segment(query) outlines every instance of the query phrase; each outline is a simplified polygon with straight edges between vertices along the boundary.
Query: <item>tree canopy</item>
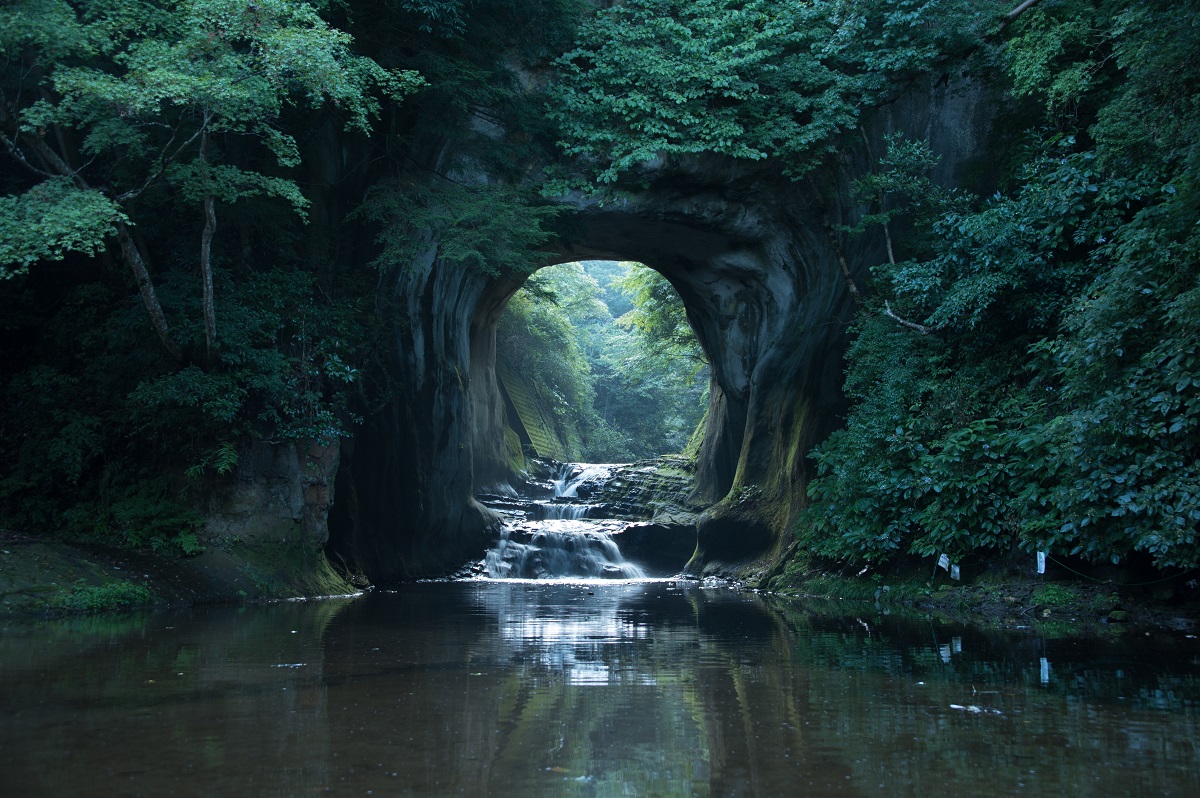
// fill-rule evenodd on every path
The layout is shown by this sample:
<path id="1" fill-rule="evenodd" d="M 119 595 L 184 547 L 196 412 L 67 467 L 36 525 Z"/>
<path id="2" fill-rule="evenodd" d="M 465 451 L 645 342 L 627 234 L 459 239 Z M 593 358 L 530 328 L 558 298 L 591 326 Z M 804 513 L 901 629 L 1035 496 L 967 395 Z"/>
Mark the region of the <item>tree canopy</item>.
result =
<path id="1" fill-rule="evenodd" d="M 868 108 L 892 98 L 912 81 L 968 51 L 1003 24 L 1003 3 L 950 0 L 901 0 L 894 2 L 763 0 L 626 0 L 603 11 L 582 26 L 576 46 L 558 59 L 563 78 L 553 87 L 549 115 L 561 125 L 563 151 L 594 163 L 591 177 L 603 186 L 665 156 L 714 153 L 750 160 L 774 159 L 795 179 L 807 174 L 839 145 L 839 136 L 853 131 Z"/>

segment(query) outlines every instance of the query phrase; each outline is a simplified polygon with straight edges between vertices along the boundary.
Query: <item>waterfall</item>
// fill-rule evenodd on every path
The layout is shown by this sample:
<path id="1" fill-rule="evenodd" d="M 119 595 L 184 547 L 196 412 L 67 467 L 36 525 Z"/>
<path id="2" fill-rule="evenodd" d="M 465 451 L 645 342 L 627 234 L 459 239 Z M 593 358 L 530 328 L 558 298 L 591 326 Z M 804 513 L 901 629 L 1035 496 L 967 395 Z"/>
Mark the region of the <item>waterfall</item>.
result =
<path id="1" fill-rule="evenodd" d="M 616 543 L 608 533 L 587 522 L 550 520 L 523 525 L 517 530 L 506 528 L 496 546 L 488 551 L 484 562 L 488 576 L 492 578 L 598 578 L 631 579 L 646 577 L 641 568 L 624 560 Z"/>
<path id="2" fill-rule="evenodd" d="M 593 505 L 556 502 L 534 502 L 536 520 L 579 520 L 587 517 Z"/>
<path id="3" fill-rule="evenodd" d="M 589 578 L 632 579 L 645 578 L 645 572 L 636 565 L 626 562 L 612 536 L 623 525 L 619 522 L 588 519 L 589 511 L 595 506 L 578 501 L 580 489 L 586 485 L 585 496 L 592 494 L 611 477 L 613 465 L 565 464 L 551 481 L 554 499 L 529 501 L 523 517 L 506 522 L 496 546 L 488 550 L 481 564 L 488 577 L 536 579 L 559 578 Z"/>
<path id="4" fill-rule="evenodd" d="M 563 464 L 558 476 L 552 481 L 555 498 L 576 498 L 578 489 L 586 482 L 591 481 L 605 482 L 610 477 L 613 466 L 605 464 Z"/>

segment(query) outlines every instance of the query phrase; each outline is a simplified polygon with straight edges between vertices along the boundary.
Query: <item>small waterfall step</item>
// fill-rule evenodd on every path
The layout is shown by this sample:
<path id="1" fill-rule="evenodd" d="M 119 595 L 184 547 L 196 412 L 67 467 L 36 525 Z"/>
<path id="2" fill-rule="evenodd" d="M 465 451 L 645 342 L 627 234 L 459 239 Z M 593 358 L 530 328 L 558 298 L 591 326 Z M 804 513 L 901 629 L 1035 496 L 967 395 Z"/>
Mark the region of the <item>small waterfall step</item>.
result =
<path id="1" fill-rule="evenodd" d="M 483 563 L 488 577 L 536 579 L 570 578 L 636 579 L 646 577 L 640 566 L 625 561 L 607 528 L 597 523 L 563 520 L 548 520 L 527 523 L 505 528 L 496 546 L 487 552 Z"/>
<path id="2" fill-rule="evenodd" d="M 579 491 L 584 490 L 583 496 L 586 497 L 602 489 L 620 465 L 608 464 L 562 464 L 559 474 L 552 482 L 555 498 L 575 499 L 580 497 Z"/>
<path id="3" fill-rule="evenodd" d="M 560 502 L 535 502 L 531 506 L 526 516 L 532 520 L 580 520 L 588 517 L 593 509 L 594 505 Z"/>

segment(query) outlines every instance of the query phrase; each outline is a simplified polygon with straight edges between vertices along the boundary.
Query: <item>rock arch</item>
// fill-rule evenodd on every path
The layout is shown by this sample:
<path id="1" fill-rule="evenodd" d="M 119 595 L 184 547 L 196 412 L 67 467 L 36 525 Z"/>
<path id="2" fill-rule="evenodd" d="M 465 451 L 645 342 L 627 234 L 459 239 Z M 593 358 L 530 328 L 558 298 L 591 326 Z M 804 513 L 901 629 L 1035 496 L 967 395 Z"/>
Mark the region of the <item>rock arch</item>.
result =
<path id="1" fill-rule="evenodd" d="M 654 167 L 640 176 L 647 188 L 625 200 L 604 204 L 576 196 L 571 199 L 577 222 L 547 264 L 589 259 L 637 260 L 659 271 L 676 287 L 711 365 L 712 387 L 709 421 L 697 469 L 697 497 L 713 505 L 699 523 L 694 569 L 752 569 L 778 555 L 805 497 L 805 453 L 838 424 L 846 328 L 854 308 L 840 259 L 859 277 L 884 256 L 881 242 L 863 237 L 851 239 L 835 231 L 858 213 L 849 200 L 848 183 L 870 166 L 870 146 L 856 143 L 807 181 L 796 183 L 780 178 L 778 165 L 703 159 Z M 494 517 L 471 497 L 476 489 L 507 477 L 503 432 L 505 411 L 495 379 L 495 324 L 520 281 L 464 271 L 436 260 L 431 254 L 423 261 L 397 271 L 381 288 L 380 301 L 394 308 L 398 319 L 389 362 L 399 393 L 345 448 L 331 530 L 335 543 L 378 581 L 443 573 L 480 554 Z M 863 138 L 880 150 L 883 132 L 899 129 L 928 138 L 942 157 L 942 182 L 947 182 L 982 149 L 988 108 L 977 92 L 953 93 L 944 86 L 880 112 Z"/>

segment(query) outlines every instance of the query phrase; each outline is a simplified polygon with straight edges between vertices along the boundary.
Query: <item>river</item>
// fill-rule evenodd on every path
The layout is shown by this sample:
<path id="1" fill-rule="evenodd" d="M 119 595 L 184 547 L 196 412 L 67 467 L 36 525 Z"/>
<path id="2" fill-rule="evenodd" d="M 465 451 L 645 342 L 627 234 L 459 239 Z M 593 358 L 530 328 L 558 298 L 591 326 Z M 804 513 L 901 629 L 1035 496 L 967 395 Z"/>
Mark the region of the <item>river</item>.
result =
<path id="1" fill-rule="evenodd" d="M 1129 631 L 1110 638 L 1045 637 L 1037 628 L 985 632 L 922 619 L 895 619 L 865 605 L 816 606 L 684 581 L 478 581 L 422 583 L 353 598 L 36 622 L 5 622 L 0 640 L 0 796 L 240 796 L 377 795 L 564 796 L 1200 795 L 1200 644 L 1182 633 Z"/>

